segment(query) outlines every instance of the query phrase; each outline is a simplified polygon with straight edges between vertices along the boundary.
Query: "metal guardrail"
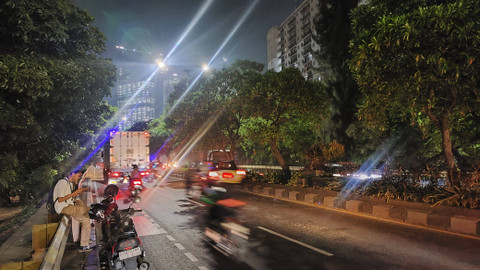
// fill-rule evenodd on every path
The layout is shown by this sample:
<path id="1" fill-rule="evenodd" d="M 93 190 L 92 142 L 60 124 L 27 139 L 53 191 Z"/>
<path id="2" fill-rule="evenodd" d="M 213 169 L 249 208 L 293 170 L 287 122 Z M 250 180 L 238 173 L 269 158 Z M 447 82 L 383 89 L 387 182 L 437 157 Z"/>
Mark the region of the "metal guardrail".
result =
<path id="1" fill-rule="evenodd" d="M 280 171 L 283 169 L 279 166 L 263 165 L 237 165 L 238 168 L 243 169 L 249 172 L 262 173 L 270 173 Z M 290 170 L 292 171 L 296 171 L 304 169 L 304 167 L 302 166 L 289 166 Z"/>

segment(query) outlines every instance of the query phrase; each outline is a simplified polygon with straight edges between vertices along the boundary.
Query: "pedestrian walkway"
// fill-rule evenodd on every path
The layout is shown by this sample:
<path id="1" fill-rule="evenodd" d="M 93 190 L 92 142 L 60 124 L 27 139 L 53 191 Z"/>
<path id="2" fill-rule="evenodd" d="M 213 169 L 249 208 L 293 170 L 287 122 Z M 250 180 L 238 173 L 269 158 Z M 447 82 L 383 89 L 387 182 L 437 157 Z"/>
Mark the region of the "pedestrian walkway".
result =
<path id="1" fill-rule="evenodd" d="M 21 262 L 30 261 L 33 259 L 32 246 L 32 233 L 33 225 L 41 224 L 45 224 L 47 220 L 47 213 L 46 209 L 44 205 L 41 205 L 37 210 L 28 220 L 5 241 L 0 247 L 0 265 L 15 262 Z"/>
<path id="2" fill-rule="evenodd" d="M 29 264 L 40 265 L 45 254 L 45 250 L 34 253 L 32 247 L 33 239 L 32 235 L 33 226 L 47 223 L 48 214 L 44 203 L 37 208 L 35 213 L 0 246 L 0 269 L 22 269 L 22 262 L 26 269 Z M 86 269 L 97 269 L 98 263 L 97 253 L 95 249 L 89 253 L 81 253 L 77 251 L 79 245 L 73 242 L 71 230 L 70 231 L 62 262 L 61 269 L 77 270 Z M 92 233 L 93 245 L 95 245 L 95 234 L 93 228 Z M 17 263 L 19 264 L 12 265 L 12 263 Z M 36 268 L 27 268 L 30 269 L 38 269 Z"/>

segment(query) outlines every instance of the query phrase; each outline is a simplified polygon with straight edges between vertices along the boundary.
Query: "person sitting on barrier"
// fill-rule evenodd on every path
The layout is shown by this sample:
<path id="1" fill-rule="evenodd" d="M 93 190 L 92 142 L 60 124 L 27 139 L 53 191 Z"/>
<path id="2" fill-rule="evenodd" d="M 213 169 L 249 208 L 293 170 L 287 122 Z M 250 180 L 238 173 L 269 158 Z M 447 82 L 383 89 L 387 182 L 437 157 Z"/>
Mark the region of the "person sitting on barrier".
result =
<path id="1" fill-rule="evenodd" d="M 54 207 L 57 214 L 62 214 L 75 219 L 81 224 L 80 243 L 79 252 L 87 252 L 91 251 L 91 247 L 89 245 L 91 228 L 90 225 L 90 219 L 88 213 L 88 208 L 82 200 L 76 199 L 78 195 L 88 190 L 88 187 L 82 188 L 75 190 L 75 186 L 77 185 L 79 180 L 82 175 L 81 171 L 77 170 L 70 173 L 65 179 L 66 181 L 59 181 L 55 186 L 53 193 L 55 200 Z"/>

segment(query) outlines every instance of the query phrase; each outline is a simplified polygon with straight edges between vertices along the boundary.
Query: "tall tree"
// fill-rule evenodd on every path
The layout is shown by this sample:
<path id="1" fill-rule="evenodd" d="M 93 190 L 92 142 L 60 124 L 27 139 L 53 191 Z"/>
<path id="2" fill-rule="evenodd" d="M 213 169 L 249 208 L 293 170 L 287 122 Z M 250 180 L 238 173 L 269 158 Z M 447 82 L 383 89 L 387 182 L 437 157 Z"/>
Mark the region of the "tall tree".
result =
<path id="1" fill-rule="evenodd" d="M 255 85 L 261 78 L 262 64 L 246 60 L 241 60 L 234 62 L 231 66 L 218 70 L 212 71 L 192 86 L 184 83 L 177 85 L 177 90 L 171 97 L 171 104 L 178 102 L 177 108 L 173 110 L 171 115 L 166 117 L 167 127 L 173 130 L 179 128 L 183 131 L 177 132 L 174 141 L 181 142 L 186 142 L 198 135 L 199 131 L 205 130 L 205 134 L 198 142 L 196 146 L 197 150 L 226 149 L 230 150 L 229 154 L 231 159 L 235 159 L 235 152 L 240 139 L 239 130 L 246 111 L 243 110 L 244 102 L 249 101 L 245 97 L 244 92 Z M 182 95 L 189 88 L 190 88 L 188 93 L 183 96 L 183 100 L 178 100 Z"/>
<path id="2" fill-rule="evenodd" d="M 350 67 L 364 96 L 360 112 L 362 117 L 384 126 L 383 120 L 391 116 L 402 117 L 422 127 L 435 124 L 442 136 L 441 145 L 451 185 L 459 185 L 457 166 L 454 155 L 454 142 L 452 142 L 453 123 L 480 110 L 479 80 L 480 36 L 480 25 L 478 21 L 480 14 L 480 2 L 472 0 L 434 0 L 430 1 L 414 0 L 405 1 L 383 0 L 373 0 L 359 7 L 353 13 L 353 39 L 351 43 L 353 58 L 350 63 Z"/>
<path id="3" fill-rule="evenodd" d="M 319 64 L 318 69 L 321 75 L 321 82 L 326 85 L 326 90 L 331 100 L 331 114 L 328 129 L 328 136 L 330 140 L 335 139 L 347 147 L 347 150 L 352 150 L 352 141 L 346 132 L 347 128 L 355 121 L 356 105 L 359 98 L 360 97 L 358 87 L 349 69 L 346 61 L 352 57 L 349 51 L 349 42 L 352 36 L 351 29 L 351 22 L 349 14 L 358 4 L 358 0 L 325 0 L 321 2 L 318 19 L 314 22 L 317 34 L 313 37 L 321 48 L 314 55 Z"/>
<path id="4" fill-rule="evenodd" d="M 288 68 L 278 73 L 273 71 L 268 71 L 264 75 L 261 82 L 254 87 L 250 93 L 250 101 L 245 108 L 249 110 L 258 132 L 257 138 L 249 138 L 252 140 L 259 140 L 268 147 L 282 169 L 286 177 L 290 176 L 289 164 L 280 146 L 284 136 L 292 136 L 287 132 L 283 132 L 285 127 L 293 123 L 298 118 L 308 117 L 314 115 L 318 119 L 323 118 L 327 116 L 326 107 L 329 101 L 320 84 L 306 81 L 298 69 L 294 68 Z"/>
<path id="5" fill-rule="evenodd" d="M 250 102 L 248 95 L 250 89 L 256 85 L 260 81 L 262 76 L 261 72 L 264 68 L 263 64 L 258 63 L 246 60 L 238 60 L 229 67 L 221 70 L 212 77 L 214 90 L 218 100 L 217 106 L 222 106 L 222 111 L 221 115 L 217 120 L 215 125 L 218 130 L 226 139 L 225 149 L 230 149 L 231 160 L 236 157 L 236 149 L 241 139 L 240 130 L 242 123 L 250 113 L 244 109 L 245 103 Z"/>
<path id="6" fill-rule="evenodd" d="M 41 192 L 43 187 L 48 186 L 47 182 L 55 172 L 53 168 L 70 156 L 80 143 L 87 141 L 94 132 L 105 120 L 103 116 L 111 110 L 103 98 L 109 94 L 115 78 L 115 71 L 112 63 L 98 56 L 104 49 L 105 38 L 93 24 L 93 18 L 85 12 L 63 0 L 47 1 L 3 1 L 0 5 L 0 90 L 0 142 L 2 146 L 0 153 L 0 160 L 10 161 L 0 168 L 0 187 L 2 196 L 7 200 L 9 196 L 18 195 L 27 200 Z"/>

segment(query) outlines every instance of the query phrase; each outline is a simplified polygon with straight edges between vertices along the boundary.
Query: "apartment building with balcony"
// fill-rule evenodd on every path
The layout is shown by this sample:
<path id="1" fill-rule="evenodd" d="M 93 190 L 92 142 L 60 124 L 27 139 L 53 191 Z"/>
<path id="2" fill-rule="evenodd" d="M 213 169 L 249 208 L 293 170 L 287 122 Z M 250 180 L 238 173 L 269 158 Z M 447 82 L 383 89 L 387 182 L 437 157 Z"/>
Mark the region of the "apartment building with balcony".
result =
<path id="1" fill-rule="evenodd" d="M 314 18 L 318 15 L 320 5 L 319 0 L 304 0 L 285 21 L 283 21 L 280 25 L 272 27 L 267 34 L 267 60 L 268 58 L 267 69 L 279 72 L 287 67 L 295 67 L 299 69 L 307 80 L 320 80 L 320 74 L 315 72 L 314 67 L 317 67 L 317 63 L 313 56 L 313 52 L 318 51 L 321 47 L 312 39 L 315 34 Z"/>

